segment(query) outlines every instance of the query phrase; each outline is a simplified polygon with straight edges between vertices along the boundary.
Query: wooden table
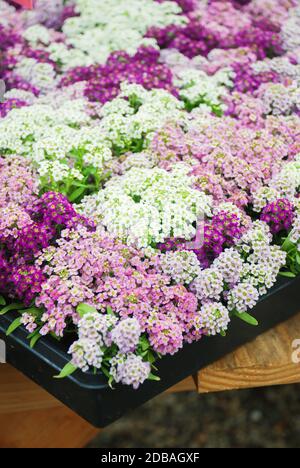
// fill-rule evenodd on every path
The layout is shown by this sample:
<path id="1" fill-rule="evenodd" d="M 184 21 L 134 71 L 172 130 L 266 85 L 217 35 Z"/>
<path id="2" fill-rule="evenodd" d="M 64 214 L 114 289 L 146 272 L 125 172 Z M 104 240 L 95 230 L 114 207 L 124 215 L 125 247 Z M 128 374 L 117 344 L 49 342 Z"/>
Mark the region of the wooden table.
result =
<path id="1" fill-rule="evenodd" d="M 75 448 L 85 446 L 99 431 L 86 422 L 67 408 L 41 388 L 8 365 L 1 364 L 0 372 L 0 447 L 51 448 Z M 194 391 L 200 393 L 218 392 L 228 390 L 296 383 L 300 382 L 300 313 L 299 315 L 256 339 L 254 342 L 244 346 L 232 354 L 195 375 L 190 377 L 171 389 L 170 392 L 187 391 Z M 298 346 L 299 352 L 294 353 L 293 344 Z M 293 362 L 299 358 L 299 363 Z"/>

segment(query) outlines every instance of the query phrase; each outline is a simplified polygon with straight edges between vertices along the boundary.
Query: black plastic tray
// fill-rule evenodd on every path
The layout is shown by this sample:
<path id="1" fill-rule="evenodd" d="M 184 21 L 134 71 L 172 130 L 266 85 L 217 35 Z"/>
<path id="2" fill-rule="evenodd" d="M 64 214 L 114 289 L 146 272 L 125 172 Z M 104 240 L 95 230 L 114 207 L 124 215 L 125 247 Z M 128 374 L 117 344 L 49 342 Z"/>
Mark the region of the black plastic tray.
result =
<path id="1" fill-rule="evenodd" d="M 161 382 L 146 381 L 137 391 L 125 386 L 117 385 L 114 391 L 109 387 L 103 375 L 85 374 L 79 371 L 63 380 L 53 379 L 71 358 L 67 353 L 67 347 L 51 338 L 46 338 L 39 341 L 34 349 L 30 349 L 24 328 L 20 328 L 9 337 L 5 337 L 5 332 L 16 315 L 10 314 L 0 318 L 0 338 L 6 342 L 7 352 L 7 362 L 26 375 L 96 427 L 104 427 L 121 417 L 125 413 L 135 408 L 156 396 L 180 381 L 217 360 L 271 328 L 291 317 L 300 310 L 300 277 L 293 280 L 280 279 L 277 284 L 259 303 L 253 312 L 259 321 L 259 327 L 253 327 L 237 319 L 233 319 L 226 337 L 204 338 L 200 341 L 191 345 L 187 345 L 178 353 L 174 356 L 163 357 L 157 364 Z"/>

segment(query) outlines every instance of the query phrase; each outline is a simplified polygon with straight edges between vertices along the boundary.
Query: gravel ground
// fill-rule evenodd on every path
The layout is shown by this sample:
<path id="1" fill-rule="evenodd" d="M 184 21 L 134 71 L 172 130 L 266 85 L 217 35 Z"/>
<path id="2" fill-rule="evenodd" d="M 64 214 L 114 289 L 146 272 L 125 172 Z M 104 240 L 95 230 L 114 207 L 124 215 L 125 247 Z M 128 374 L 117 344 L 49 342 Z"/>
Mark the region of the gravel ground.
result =
<path id="1" fill-rule="evenodd" d="M 163 395 L 151 401 L 115 423 L 103 431 L 92 443 L 89 447 L 98 448 L 300 448 L 300 389 L 298 385 L 231 392 L 202 396 L 192 393 L 186 393 L 171 395 Z"/>

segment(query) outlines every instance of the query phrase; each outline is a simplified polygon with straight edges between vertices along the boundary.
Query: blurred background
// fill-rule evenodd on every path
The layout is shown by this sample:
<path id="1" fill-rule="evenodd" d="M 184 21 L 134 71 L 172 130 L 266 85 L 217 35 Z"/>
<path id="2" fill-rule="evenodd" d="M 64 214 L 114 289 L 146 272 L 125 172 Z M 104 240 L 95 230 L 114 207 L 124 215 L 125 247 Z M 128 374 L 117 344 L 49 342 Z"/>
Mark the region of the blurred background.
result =
<path id="1" fill-rule="evenodd" d="M 160 396 L 105 429 L 89 446 L 93 448 L 300 448 L 300 385 L 295 385 L 289 386 L 244 390 L 205 395 L 198 395 L 194 393 L 168 394 Z"/>

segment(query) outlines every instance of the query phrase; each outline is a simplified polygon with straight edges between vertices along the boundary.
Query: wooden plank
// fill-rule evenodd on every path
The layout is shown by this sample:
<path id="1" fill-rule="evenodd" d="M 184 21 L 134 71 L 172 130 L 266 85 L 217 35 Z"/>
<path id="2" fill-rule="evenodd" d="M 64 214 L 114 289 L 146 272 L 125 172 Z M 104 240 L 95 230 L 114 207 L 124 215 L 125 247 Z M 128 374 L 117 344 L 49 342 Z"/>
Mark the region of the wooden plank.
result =
<path id="1" fill-rule="evenodd" d="M 86 446 L 88 442 L 100 432 L 98 431 L 76 415 L 70 410 L 62 406 L 56 408 L 40 410 L 34 410 L 9 414 L 4 414 L 0 415 L 0 425 L 1 429 L 0 436 L 0 448 L 80 448 Z"/>
<path id="2" fill-rule="evenodd" d="M 86 422 L 33 382 L 8 365 L 0 365 L 0 447 L 21 448 L 75 448 L 84 447 L 99 431 Z"/>
<path id="3" fill-rule="evenodd" d="M 62 404 L 42 388 L 7 364 L 0 366 L 0 415 L 34 410 L 54 408 L 63 406 Z"/>
<path id="4" fill-rule="evenodd" d="M 293 350 L 293 342 L 300 339 L 300 314 L 287 322 L 282 324 L 259 337 L 251 343 L 244 346 L 232 354 L 224 358 L 198 373 L 197 378 L 197 384 L 199 393 L 217 392 L 227 390 L 249 388 L 296 383 L 300 382 L 300 364 L 294 363 L 292 359 Z"/>
<path id="5" fill-rule="evenodd" d="M 181 382 L 170 388 L 167 392 L 168 393 L 176 393 L 190 391 L 197 391 L 197 382 L 195 378 L 191 376 Z"/>

